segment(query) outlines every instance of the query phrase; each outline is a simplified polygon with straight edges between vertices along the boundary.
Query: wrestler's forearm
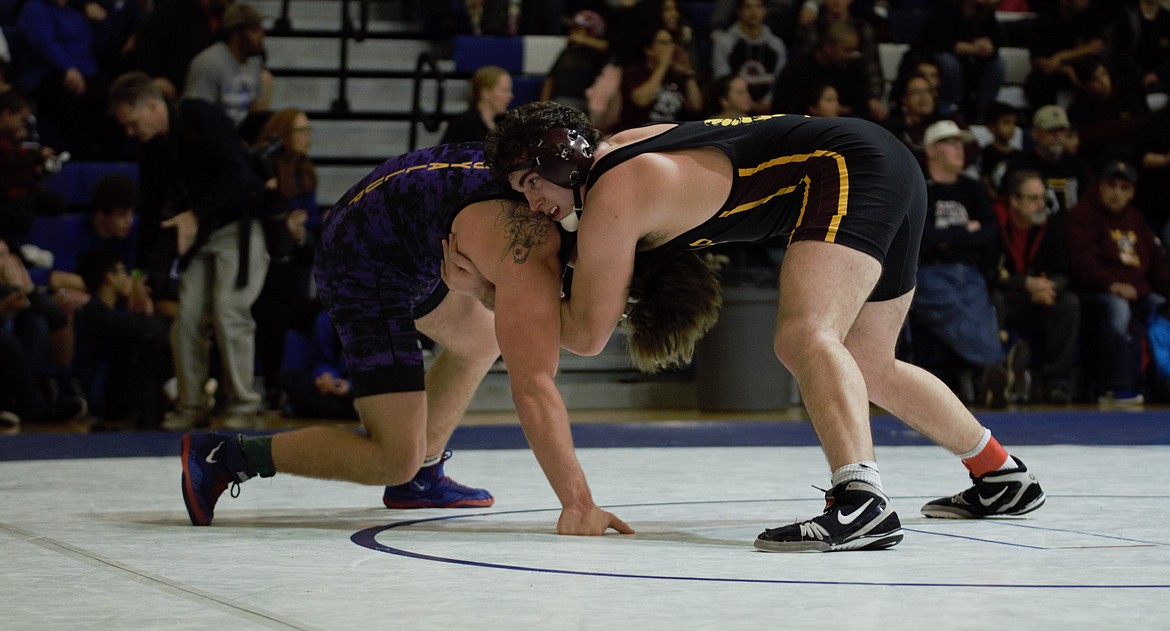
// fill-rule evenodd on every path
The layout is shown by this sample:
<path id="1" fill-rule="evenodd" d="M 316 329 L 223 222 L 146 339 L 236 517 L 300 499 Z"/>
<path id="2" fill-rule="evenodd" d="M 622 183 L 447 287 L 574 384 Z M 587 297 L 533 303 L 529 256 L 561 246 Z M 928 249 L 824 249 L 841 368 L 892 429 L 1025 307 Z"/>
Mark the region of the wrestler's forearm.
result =
<path id="1" fill-rule="evenodd" d="M 517 386 L 523 379 L 512 373 L 513 398 L 523 430 L 537 460 L 563 508 L 583 510 L 593 507 L 593 499 L 585 475 L 575 454 L 567 411 L 553 381 L 549 378 L 546 384 L 533 387 Z"/>
<path id="2" fill-rule="evenodd" d="M 562 300 L 561 307 L 561 319 L 560 342 L 561 347 L 575 354 L 583 356 L 594 356 L 600 353 L 608 342 L 616 325 L 610 327 L 606 330 L 600 327 L 592 327 L 586 313 L 573 309 L 570 300 Z"/>

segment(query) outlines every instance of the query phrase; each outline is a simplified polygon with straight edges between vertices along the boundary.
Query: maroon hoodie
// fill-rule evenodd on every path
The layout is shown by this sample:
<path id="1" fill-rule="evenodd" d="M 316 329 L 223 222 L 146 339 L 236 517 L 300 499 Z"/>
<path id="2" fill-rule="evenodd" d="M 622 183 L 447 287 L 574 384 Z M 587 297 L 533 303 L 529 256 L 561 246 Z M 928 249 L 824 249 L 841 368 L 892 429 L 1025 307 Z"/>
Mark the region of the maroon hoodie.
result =
<path id="1" fill-rule="evenodd" d="M 1170 264 L 1143 216 L 1131 204 L 1118 213 L 1113 213 L 1104 207 L 1097 192 L 1093 191 L 1065 214 L 1064 221 L 1069 257 L 1069 273 L 1075 288 L 1084 291 L 1108 292 L 1112 282 L 1128 283 L 1134 286 L 1140 299 L 1155 291 L 1166 296 L 1170 290 Z"/>

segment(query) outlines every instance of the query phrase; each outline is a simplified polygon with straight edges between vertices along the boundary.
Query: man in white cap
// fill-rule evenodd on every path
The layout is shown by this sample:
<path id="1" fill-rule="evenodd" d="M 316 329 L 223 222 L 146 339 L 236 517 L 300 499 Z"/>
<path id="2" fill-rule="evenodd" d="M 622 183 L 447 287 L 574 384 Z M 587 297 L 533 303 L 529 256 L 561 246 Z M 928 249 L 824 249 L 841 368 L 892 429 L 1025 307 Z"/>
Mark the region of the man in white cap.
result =
<path id="1" fill-rule="evenodd" d="M 921 325 L 916 331 L 926 331 L 946 348 L 941 357 L 915 357 L 918 363 L 938 369 L 966 402 L 994 407 L 1005 407 L 1012 374 L 1007 371 L 996 317 L 986 281 L 995 268 L 999 253 L 997 225 L 990 198 L 980 182 L 964 174 L 964 143 L 971 141 L 971 134 L 950 120 L 941 120 L 928 127 L 923 137 L 927 159 L 927 210 L 917 275 L 918 287 L 911 306 L 911 320 Z M 954 374 L 947 375 L 954 363 L 951 355 L 957 356 L 961 368 Z"/>

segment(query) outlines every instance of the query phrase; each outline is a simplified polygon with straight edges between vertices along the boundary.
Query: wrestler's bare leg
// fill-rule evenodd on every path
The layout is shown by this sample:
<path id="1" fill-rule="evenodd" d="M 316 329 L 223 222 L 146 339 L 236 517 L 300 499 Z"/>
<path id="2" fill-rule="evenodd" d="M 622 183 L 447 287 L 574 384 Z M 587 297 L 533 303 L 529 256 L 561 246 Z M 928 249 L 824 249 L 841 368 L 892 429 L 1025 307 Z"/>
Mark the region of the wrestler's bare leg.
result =
<path id="1" fill-rule="evenodd" d="M 912 300 L 913 291 L 892 300 L 866 303 L 844 343 L 856 360 L 864 376 L 870 400 L 954 454 L 966 453 L 980 442 L 984 429 L 968 409 L 946 385 L 929 372 L 911 364 L 895 359 L 895 348 L 899 334 Z"/>
<path id="2" fill-rule="evenodd" d="M 774 345 L 776 354 L 798 382 L 803 400 L 832 471 L 847 464 L 874 460 L 869 421 L 869 399 L 862 371 L 844 343 L 881 273 L 880 264 L 871 256 L 841 245 L 811 241 L 796 241 L 788 248 L 781 268 L 780 295 Z"/>
<path id="3" fill-rule="evenodd" d="M 426 374 L 427 408 L 426 454 L 431 457 L 441 454 L 455 428 L 462 419 L 479 385 L 500 354 L 495 335 L 493 314 L 478 301 L 468 296 L 451 292 L 435 310 L 417 321 L 418 329 L 441 346 L 441 351 Z"/>
<path id="4" fill-rule="evenodd" d="M 470 297 L 450 293 L 435 310 L 417 321 L 418 329 L 444 347 L 426 376 L 427 391 L 388 393 L 357 398 L 355 404 L 368 435 L 357 434 L 344 428 L 312 427 L 274 435 L 272 443 L 273 464 L 278 472 L 318 478 L 337 479 L 372 485 L 397 485 L 411 480 L 426 456 L 440 454 L 467 407 L 478 385 L 498 356 L 492 314 Z"/>

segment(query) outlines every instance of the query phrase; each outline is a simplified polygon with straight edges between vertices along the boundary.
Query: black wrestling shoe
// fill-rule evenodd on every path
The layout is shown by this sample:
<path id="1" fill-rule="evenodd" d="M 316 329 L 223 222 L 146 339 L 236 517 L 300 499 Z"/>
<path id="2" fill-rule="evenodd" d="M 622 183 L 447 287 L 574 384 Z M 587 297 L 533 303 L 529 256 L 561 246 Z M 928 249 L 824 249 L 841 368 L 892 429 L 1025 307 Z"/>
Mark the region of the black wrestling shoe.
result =
<path id="1" fill-rule="evenodd" d="M 823 514 L 808 520 L 766 530 L 755 540 L 755 547 L 764 551 L 777 552 L 872 550 L 892 547 L 903 539 L 899 518 L 890 505 L 889 499 L 877 488 L 865 482 L 853 480 L 835 486 L 826 493 L 826 507 Z"/>
<path id="2" fill-rule="evenodd" d="M 1000 516 L 1012 516 L 1025 514 L 1035 510 L 1044 504 L 1046 497 L 1035 477 L 1019 459 L 1011 456 L 1017 466 L 1013 469 L 991 472 L 979 477 L 972 475 L 973 486 L 951 497 L 936 499 L 924 505 L 920 511 L 928 517 L 960 519 L 971 519 Z"/>

